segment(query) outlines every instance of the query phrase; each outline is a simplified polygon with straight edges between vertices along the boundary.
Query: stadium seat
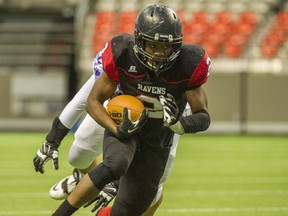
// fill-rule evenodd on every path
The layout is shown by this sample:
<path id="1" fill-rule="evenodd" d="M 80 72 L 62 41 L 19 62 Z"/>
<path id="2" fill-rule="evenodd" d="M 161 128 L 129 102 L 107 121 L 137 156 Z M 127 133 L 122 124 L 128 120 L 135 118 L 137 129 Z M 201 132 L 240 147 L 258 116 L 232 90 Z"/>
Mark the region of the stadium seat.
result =
<path id="1" fill-rule="evenodd" d="M 95 17 L 96 21 L 94 27 L 94 31 L 99 33 L 100 32 L 108 32 L 113 31 L 116 18 L 116 14 L 113 12 L 100 11 L 98 12 L 97 12 Z"/>
<path id="2" fill-rule="evenodd" d="M 193 32 L 195 33 L 191 32 L 186 32 L 188 33 L 183 33 L 183 42 L 186 43 L 195 44 L 199 44 L 201 43 L 203 38 L 202 34 L 200 34 Z"/>
<path id="3" fill-rule="evenodd" d="M 195 23 L 203 23 L 201 24 L 206 23 L 208 22 L 208 13 L 204 11 L 197 11 L 199 12 L 194 12 L 192 15 L 192 22 Z"/>
<path id="4" fill-rule="evenodd" d="M 218 33 L 212 34 L 209 32 L 207 33 L 204 35 L 203 34 L 202 43 L 206 44 L 210 43 L 209 44 L 217 45 L 221 45 L 225 39 L 225 37 L 221 34 L 216 34 Z"/>
<path id="5" fill-rule="evenodd" d="M 262 56 L 268 58 L 275 58 L 277 56 L 278 50 L 277 46 L 273 45 L 261 45 L 261 48 L 260 46 Z"/>
<path id="6" fill-rule="evenodd" d="M 222 11 L 215 14 L 215 22 L 223 24 L 228 24 L 232 22 L 233 22 L 233 18 L 231 12 L 227 11 Z"/>
<path id="7" fill-rule="evenodd" d="M 231 24 L 229 23 L 223 23 L 213 22 L 215 23 L 210 23 L 209 28 L 209 32 L 212 34 L 219 34 L 225 36 L 225 34 L 227 34 L 231 33 Z"/>
<path id="8" fill-rule="evenodd" d="M 214 58 L 218 57 L 221 51 L 221 47 L 220 45 L 206 42 L 205 41 L 202 45 L 202 46 L 206 51 L 209 57 Z"/>
<path id="9" fill-rule="evenodd" d="M 235 58 L 241 57 L 240 56 L 242 51 L 242 47 L 239 45 L 230 45 L 229 43 L 225 43 L 227 44 L 224 44 L 223 49 L 223 51 L 226 57 Z"/>
<path id="10" fill-rule="evenodd" d="M 120 33 L 130 33 L 132 34 L 134 30 L 135 21 L 138 15 L 138 12 L 134 11 L 129 11 L 131 12 L 121 12 L 119 15 L 118 20 L 119 20 L 117 32 Z"/>
<path id="11" fill-rule="evenodd" d="M 184 35 L 186 33 L 192 33 L 201 34 L 207 31 L 208 26 L 207 24 L 199 23 L 187 22 L 183 22 L 183 31 Z"/>
<path id="12" fill-rule="evenodd" d="M 245 35 L 249 37 L 254 31 L 254 26 L 247 23 L 242 23 L 236 22 L 238 23 L 234 23 L 232 27 L 232 31 L 236 34 L 238 34 Z"/>
<path id="13" fill-rule="evenodd" d="M 238 16 L 238 20 L 240 23 L 244 23 L 254 26 L 257 24 L 258 20 L 256 13 L 255 13 L 251 11 L 242 11 L 244 12 L 240 12 Z"/>

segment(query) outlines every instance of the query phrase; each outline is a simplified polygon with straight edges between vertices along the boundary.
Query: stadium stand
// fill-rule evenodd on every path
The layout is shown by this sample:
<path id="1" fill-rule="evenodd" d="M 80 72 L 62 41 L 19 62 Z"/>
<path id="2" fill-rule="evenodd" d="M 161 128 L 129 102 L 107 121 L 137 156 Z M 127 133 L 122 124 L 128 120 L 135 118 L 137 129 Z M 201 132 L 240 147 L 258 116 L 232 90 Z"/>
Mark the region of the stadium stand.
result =
<path id="1" fill-rule="evenodd" d="M 8 80 L 7 84 L 0 83 L 8 89 L 4 89 L 10 100 L 0 114 L 5 117 L 14 116 L 22 117 L 50 115 L 52 116 L 59 111 L 59 108 L 65 104 L 70 93 L 74 95 L 72 88 L 73 83 L 71 78 L 74 76 L 73 66 L 74 46 L 74 29 L 73 16 L 68 15 L 67 10 L 62 12 L 65 2 L 61 1 L 56 4 L 56 2 L 42 1 L 20 1 L 12 0 L 3 2 L 0 8 L 0 80 Z M 55 88 L 51 89 L 51 84 Z M 68 80 L 71 79 L 71 84 Z"/>
<path id="2" fill-rule="evenodd" d="M 259 81 L 254 77 L 259 74 L 280 75 L 285 81 L 288 68 L 286 63 L 288 55 L 288 0 L 152 0 L 40 0 L 0 0 L 0 85 L 2 89 L 0 95 L 4 102 L 1 108 L 0 117 L 50 117 L 60 110 L 67 99 L 67 91 L 72 96 L 75 92 L 91 75 L 91 64 L 95 55 L 111 37 L 122 32 L 133 33 L 135 20 L 139 11 L 146 6 L 152 4 L 167 4 L 176 10 L 181 18 L 183 27 L 183 42 L 199 44 L 205 48 L 213 62 L 214 82 L 221 78 L 217 86 L 222 85 L 222 79 L 234 81 L 231 110 L 221 111 L 223 107 L 218 100 L 210 103 L 222 108 L 213 110 L 216 120 L 242 121 L 246 124 L 253 117 L 246 115 L 262 110 L 264 106 L 256 109 L 257 104 L 250 107 L 245 103 L 258 101 L 257 93 L 253 99 L 244 94 L 249 83 Z M 31 80 L 40 83 L 37 87 L 42 87 L 41 91 L 29 90 Z M 5 121 L 1 120 L 0 125 L 7 126 L 11 119 Z M 76 71 L 78 77 L 70 79 Z M 67 82 L 75 86 L 67 88 Z M 211 91 L 213 99 L 213 94 L 219 91 Z M 20 82 L 22 89 L 17 88 Z M 275 89 L 282 86 L 274 85 Z M 239 96 L 234 92 L 239 90 Z M 245 114 L 245 108 L 250 112 Z M 55 88 L 49 89 L 50 84 Z M 50 127 L 50 118 L 47 122 Z M 45 80 L 49 80 L 47 86 Z M 280 92 L 286 92 L 282 88 Z M 252 89 L 256 88 L 253 83 Z"/>
<path id="3" fill-rule="evenodd" d="M 213 57 L 227 57 L 231 58 L 248 57 L 244 51 L 249 43 L 265 24 L 267 15 L 273 16 L 274 8 L 282 3 L 281 1 L 272 0 L 254 1 L 249 1 L 243 0 L 237 1 L 233 0 L 227 1 L 223 0 L 211 1 L 181 1 L 177 4 L 183 6 L 177 8 L 183 19 L 183 24 L 184 42 L 197 43 L 204 45 L 210 50 Z M 96 13 L 95 22 L 104 25 L 109 21 L 108 31 L 105 31 L 108 36 L 114 35 L 120 32 L 133 32 L 133 22 L 138 11 L 136 9 L 137 1 L 133 1 L 133 5 L 124 11 L 120 3 L 112 0 L 114 7 L 102 6 L 110 1 L 98 1 L 96 4 Z M 97 23 L 94 29 L 93 46 L 93 55 L 104 45 L 100 35 L 102 30 Z M 107 19 L 105 23 L 98 15 L 105 12 L 109 7 L 109 12 L 114 14 L 114 21 Z M 158 1 L 158 3 L 164 3 L 171 4 L 171 1 Z M 279 34 L 273 36 L 274 39 L 281 39 Z M 267 56 L 264 52 L 261 57 L 276 57 L 274 56 Z M 111 11 L 110 8 L 116 8 Z M 281 44 L 284 40 L 283 36 Z M 138 5 L 141 5 L 139 0 Z M 285 20 L 285 17 L 281 19 Z M 143 1 L 147 3 L 148 1 Z"/>

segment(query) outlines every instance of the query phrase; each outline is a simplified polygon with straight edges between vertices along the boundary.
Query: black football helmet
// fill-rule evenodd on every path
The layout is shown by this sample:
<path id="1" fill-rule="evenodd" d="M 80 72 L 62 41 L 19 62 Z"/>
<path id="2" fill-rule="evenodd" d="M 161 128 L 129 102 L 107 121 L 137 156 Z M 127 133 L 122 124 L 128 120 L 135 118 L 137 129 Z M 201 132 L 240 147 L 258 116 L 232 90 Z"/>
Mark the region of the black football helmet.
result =
<path id="1" fill-rule="evenodd" d="M 154 72 L 157 77 L 161 72 L 166 70 L 170 68 L 174 63 L 180 52 L 182 41 L 182 27 L 181 22 L 174 10 L 166 6 L 162 5 L 152 5 L 145 8 L 139 15 L 136 21 L 134 30 L 135 40 L 134 51 L 137 57 L 141 63 Z M 157 57 L 145 52 L 145 41 L 158 42 L 162 43 L 166 43 L 173 46 L 173 49 L 171 53 L 168 57 Z"/>

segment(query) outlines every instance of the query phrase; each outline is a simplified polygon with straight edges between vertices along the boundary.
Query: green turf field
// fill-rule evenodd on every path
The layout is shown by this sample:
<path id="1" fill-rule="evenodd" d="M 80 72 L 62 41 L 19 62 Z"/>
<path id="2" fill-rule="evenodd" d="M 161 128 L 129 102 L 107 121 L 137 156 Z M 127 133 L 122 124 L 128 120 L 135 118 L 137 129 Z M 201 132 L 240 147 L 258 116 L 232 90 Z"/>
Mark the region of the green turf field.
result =
<path id="1" fill-rule="evenodd" d="M 176 161 L 171 175 L 164 187 L 164 201 L 156 216 L 229 216 L 288 216 L 288 137 L 274 136 L 238 136 L 186 135 L 181 138 L 178 149 Z M 60 171 L 54 171 L 51 164 L 46 164 L 46 171 L 44 176 L 33 171 L 32 159 L 46 134 L 39 133 L 0 133 L 0 162 L 1 166 L 0 179 L 0 214 L 5 216 L 14 215 L 50 215 L 61 202 L 50 199 L 48 193 L 51 186 L 63 177 L 70 174 L 72 170 L 67 161 L 67 156 L 73 136 L 69 135 L 63 142 L 60 151 Z M 74 215 L 85 216 L 92 215 L 88 209 L 82 209 Z"/>

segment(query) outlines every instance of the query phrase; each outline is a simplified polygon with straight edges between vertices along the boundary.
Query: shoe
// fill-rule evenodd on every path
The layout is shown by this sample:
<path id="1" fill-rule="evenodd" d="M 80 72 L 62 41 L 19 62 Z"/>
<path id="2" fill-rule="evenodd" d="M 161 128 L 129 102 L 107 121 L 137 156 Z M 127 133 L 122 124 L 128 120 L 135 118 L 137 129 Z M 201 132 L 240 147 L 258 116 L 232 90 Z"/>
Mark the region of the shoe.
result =
<path id="1" fill-rule="evenodd" d="M 82 177 L 82 175 L 78 169 L 77 171 L 76 167 L 73 171 L 72 175 L 68 176 L 64 178 L 59 182 L 54 185 L 50 190 L 49 193 L 52 198 L 58 200 L 62 200 L 68 197 L 68 196 L 74 189 Z"/>

